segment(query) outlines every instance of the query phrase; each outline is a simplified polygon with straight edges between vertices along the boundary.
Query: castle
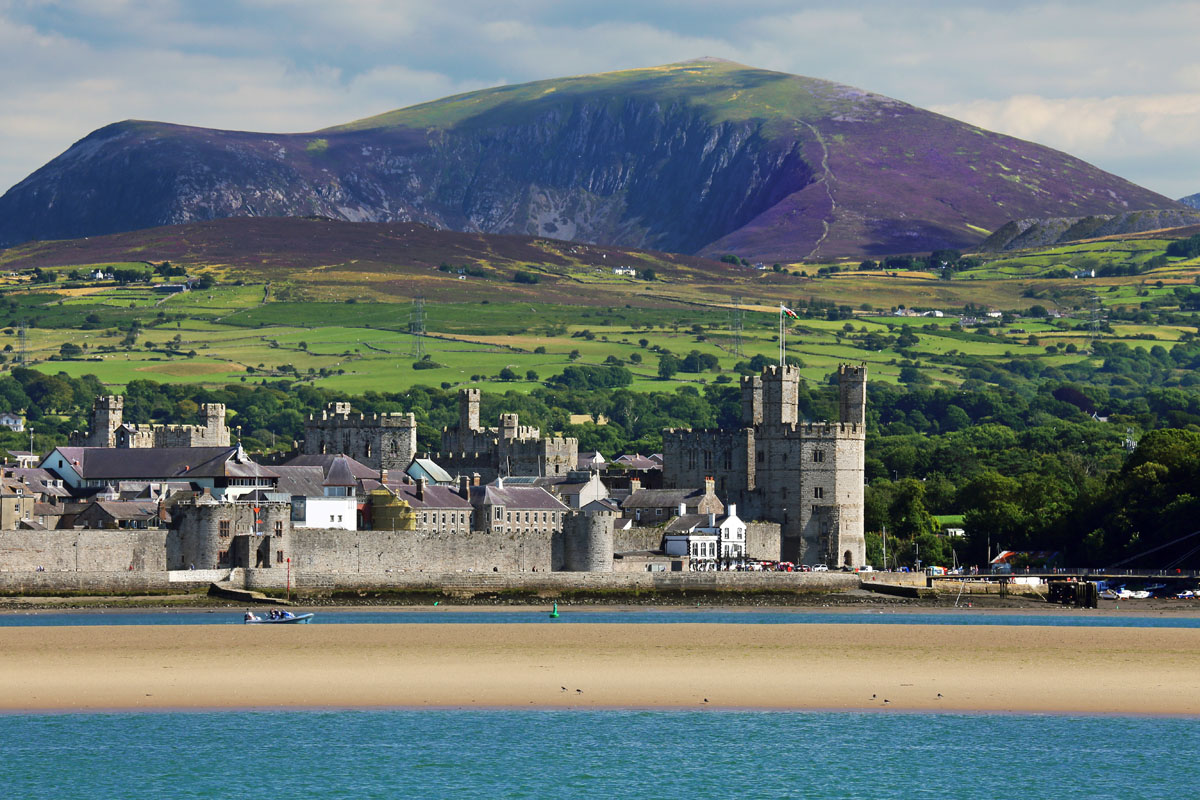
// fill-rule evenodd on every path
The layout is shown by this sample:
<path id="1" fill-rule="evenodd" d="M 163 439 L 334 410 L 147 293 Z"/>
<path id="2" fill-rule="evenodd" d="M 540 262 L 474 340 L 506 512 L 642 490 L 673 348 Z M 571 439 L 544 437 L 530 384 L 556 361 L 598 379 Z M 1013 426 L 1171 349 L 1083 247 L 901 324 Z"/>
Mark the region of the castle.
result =
<path id="1" fill-rule="evenodd" d="M 837 422 L 801 422 L 798 417 L 799 371 L 793 367 L 769 367 L 762 375 L 742 378 L 742 427 L 736 430 L 668 430 L 663 433 L 664 485 L 673 488 L 702 485 L 706 477 L 715 478 L 717 493 L 728 503 L 737 504 L 743 518 L 769 520 L 782 525 L 781 559 L 801 563 L 856 567 L 865 563 L 864 502 L 866 366 L 839 365 L 838 376 L 840 413 Z"/>
<path id="2" fill-rule="evenodd" d="M 319 417 L 311 414 L 305 424 L 304 455 L 329 454 L 344 454 L 374 469 L 405 469 L 417 453 L 417 436 L 415 416 L 410 413 L 395 413 L 373 414 L 351 413 L 350 402 L 336 402 L 329 405 Z"/>
<path id="3" fill-rule="evenodd" d="M 467 388 L 459 392 L 459 422 L 456 428 L 447 428 L 442 431 L 441 451 L 432 458 L 446 470 L 479 473 L 486 483 L 500 476 L 515 475 L 550 477 L 564 477 L 577 466 L 578 442 L 575 438 L 543 437 L 539 428 L 519 425 L 518 414 L 501 413 L 499 428 L 481 428 L 479 420 L 480 391 L 476 388 Z"/>
<path id="4" fill-rule="evenodd" d="M 199 407 L 203 425 L 155 425 L 124 423 L 123 418 L 124 397 L 108 395 L 96 398 L 89 416 L 90 424 L 88 433 L 72 432 L 69 446 L 80 447 L 136 448 L 199 447 L 230 447 L 230 438 L 225 419 L 226 406 L 219 403 L 203 403 Z"/>

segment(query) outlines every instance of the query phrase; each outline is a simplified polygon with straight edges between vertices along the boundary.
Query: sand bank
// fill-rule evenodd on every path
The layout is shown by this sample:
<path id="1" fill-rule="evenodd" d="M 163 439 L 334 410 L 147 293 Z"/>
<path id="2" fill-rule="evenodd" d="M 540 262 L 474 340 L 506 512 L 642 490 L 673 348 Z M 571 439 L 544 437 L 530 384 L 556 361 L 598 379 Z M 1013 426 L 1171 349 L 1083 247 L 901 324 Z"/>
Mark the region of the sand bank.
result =
<path id="1" fill-rule="evenodd" d="M 318 625 L 278 627 L 227 625 L 183 626 L 0 628 L 0 710 L 297 707 L 697 707 L 1200 714 L 1200 629 L 1175 629 L 841 625 L 582 624 L 532 625 Z"/>

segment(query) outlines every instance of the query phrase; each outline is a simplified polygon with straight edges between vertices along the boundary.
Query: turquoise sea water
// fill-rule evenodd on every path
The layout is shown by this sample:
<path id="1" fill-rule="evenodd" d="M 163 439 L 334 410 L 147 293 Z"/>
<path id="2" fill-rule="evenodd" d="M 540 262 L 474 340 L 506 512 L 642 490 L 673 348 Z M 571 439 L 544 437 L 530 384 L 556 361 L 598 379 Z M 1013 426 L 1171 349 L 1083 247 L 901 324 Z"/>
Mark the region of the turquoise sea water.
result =
<path id="1" fill-rule="evenodd" d="M 447 608 L 424 610 L 317 610 L 313 624 L 543 623 L 558 624 L 632 623 L 641 624 L 700 623 L 731 624 L 886 624 L 965 625 L 1200 628 L 1200 617 L 1092 615 L 1053 606 L 1047 614 L 1010 614 L 982 611 L 906 612 L 898 613 L 876 610 L 828 612 L 797 609 L 747 610 L 665 609 L 576 610 L 561 606 L 559 619 L 550 619 L 547 612 L 529 609 L 472 611 Z M 243 624 L 241 611 L 234 610 L 209 611 L 135 610 L 62 612 L 38 611 L 0 614 L 0 627 L 28 626 Z"/>
<path id="2" fill-rule="evenodd" d="M 1193 796 L 1200 781 L 1200 722 L 1190 719 L 1118 717 L 794 712 L 673 711 L 380 710 L 0 715 L 0 788 L 10 798 L 522 798 L 939 798 L 1039 798 L 1079 796 L 1128 800 Z"/>

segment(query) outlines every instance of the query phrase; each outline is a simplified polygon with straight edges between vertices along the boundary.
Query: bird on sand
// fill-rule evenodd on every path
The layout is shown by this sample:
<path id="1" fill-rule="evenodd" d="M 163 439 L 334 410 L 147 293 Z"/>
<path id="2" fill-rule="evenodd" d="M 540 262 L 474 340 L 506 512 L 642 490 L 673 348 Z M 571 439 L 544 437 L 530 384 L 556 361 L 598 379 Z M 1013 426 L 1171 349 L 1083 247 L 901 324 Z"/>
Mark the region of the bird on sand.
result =
<path id="1" fill-rule="evenodd" d="M 883 702 L 885 704 L 890 704 L 890 700 L 886 699 L 884 699 Z"/>
<path id="2" fill-rule="evenodd" d="M 567 691 L 567 687 L 563 686 L 561 688 L 562 691 Z"/>
<path id="3" fill-rule="evenodd" d="M 576 692 L 581 694 L 583 691 L 582 689 L 578 688 L 577 687 Z"/>

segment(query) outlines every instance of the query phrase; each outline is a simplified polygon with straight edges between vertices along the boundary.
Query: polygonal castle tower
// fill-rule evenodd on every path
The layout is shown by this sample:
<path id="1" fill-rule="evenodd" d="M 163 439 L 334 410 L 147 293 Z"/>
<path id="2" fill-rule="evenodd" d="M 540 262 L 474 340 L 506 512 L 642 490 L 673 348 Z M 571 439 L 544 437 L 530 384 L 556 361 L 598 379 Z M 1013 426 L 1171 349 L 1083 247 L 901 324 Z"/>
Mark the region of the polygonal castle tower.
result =
<path id="1" fill-rule="evenodd" d="M 417 452 L 417 437 L 415 417 L 410 413 L 394 413 L 374 414 L 352 413 L 350 404 L 345 402 L 330 403 L 320 416 L 310 415 L 305 425 L 304 454 L 344 454 L 374 469 L 406 469 Z"/>
<path id="2" fill-rule="evenodd" d="M 777 521 L 782 528 L 781 559 L 802 563 L 857 567 L 865 563 L 864 508 L 866 366 L 839 365 L 839 417 L 837 421 L 801 422 L 798 410 L 799 371 L 793 367 L 769 367 L 760 375 L 742 380 L 742 421 L 739 429 L 706 431 L 672 430 L 664 431 L 664 485 L 677 488 L 701 485 L 710 476 L 716 479 L 717 493 L 727 503 L 736 503 L 743 519 Z"/>
<path id="3" fill-rule="evenodd" d="M 538 427 L 520 425 L 518 414 L 501 413 L 498 428 L 481 428 L 479 409 L 481 396 L 478 388 L 466 388 L 459 392 L 459 422 L 457 427 L 442 430 L 441 451 L 433 457 L 445 469 L 478 472 L 485 481 L 509 475 L 564 477 L 577 466 L 578 442 L 575 438 L 544 437 Z"/>

